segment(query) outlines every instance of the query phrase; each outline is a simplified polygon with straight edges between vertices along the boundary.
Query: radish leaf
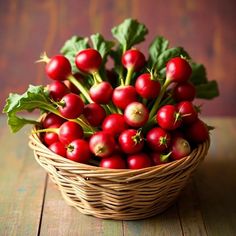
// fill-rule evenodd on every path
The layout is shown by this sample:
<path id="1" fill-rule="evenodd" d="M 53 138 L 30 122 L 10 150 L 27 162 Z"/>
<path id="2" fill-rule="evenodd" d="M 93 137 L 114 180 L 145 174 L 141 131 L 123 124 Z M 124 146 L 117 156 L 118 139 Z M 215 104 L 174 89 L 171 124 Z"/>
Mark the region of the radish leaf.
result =
<path id="1" fill-rule="evenodd" d="M 129 49 L 133 46 L 145 40 L 145 37 L 148 32 L 148 30 L 145 25 L 140 23 L 136 20 L 132 19 L 126 19 L 124 22 L 117 26 L 112 29 L 112 33 L 113 35 L 119 42 L 122 46 L 124 52 Z"/>
<path id="2" fill-rule="evenodd" d="M 45 90 L 43 86 L 34 86 L 30 85 L 28 89 L 25 93 L 21 95 L 14 93 L 10 93 L 8 99 L 7 97 L 5 108 L 4 106 L 3 112 L 7 114 L 8 118 L 8 124 L 13 132 L 16 132 L 21 129 L 24 125 L 29 124 L 35 124 L 39 123 L 37 121 L 25 119 L 16 115 L 16 113 L 20 112 L 21 111 L 27 111 L 31 112 L 36 109 L 46 110 L 52 112 L 57 113 L 56 109 L 52 104 L 50 100 L 48 92 Z"/>

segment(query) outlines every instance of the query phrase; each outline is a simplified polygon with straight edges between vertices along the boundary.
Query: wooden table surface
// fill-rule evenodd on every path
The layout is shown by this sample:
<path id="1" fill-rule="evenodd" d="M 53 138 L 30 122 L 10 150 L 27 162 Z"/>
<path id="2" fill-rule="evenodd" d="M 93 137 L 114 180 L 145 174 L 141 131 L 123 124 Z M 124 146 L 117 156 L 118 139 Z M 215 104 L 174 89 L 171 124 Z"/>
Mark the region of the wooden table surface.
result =
<path id="1" fill-rule="evenodd" d="M 211 136 L 212 143 L 208 155 L 195 174 L 174 205 L 165 212 L 157 216 L 145 220 L 131 221 L 121 221 L 103 220 L 82 214 L 73 208 L 66 205 L 59 192 L 51 181 L 47 177 L 46 173 L 36 162 L 31 151 L 28 147 L 28 134 L 29 130 L 27 128 L 16 134 L 11 134 L 6 124 L 6 119 L 0 116 L 0 165 L 1 169 L 0 174 L 0 235 L 24 235 L 47 235 L 58 236 L 60 235 L 97 236 L 101 235 L 124 236 L 181 235 L 210 235 L 214 236 L 218 235 L 231 236 L 236 235 L 236 118 L 211 118 L 205 119 L 209 124 L 216 127 Z"/>

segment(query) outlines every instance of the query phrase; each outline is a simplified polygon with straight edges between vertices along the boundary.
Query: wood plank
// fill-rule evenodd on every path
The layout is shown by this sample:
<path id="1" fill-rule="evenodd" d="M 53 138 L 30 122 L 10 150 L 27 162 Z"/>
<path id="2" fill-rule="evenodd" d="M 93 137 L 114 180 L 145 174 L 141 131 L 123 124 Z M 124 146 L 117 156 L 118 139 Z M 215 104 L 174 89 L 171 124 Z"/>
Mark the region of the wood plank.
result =
<path id="1" fill-rule="evenodd" d="M 236 203 L 235 199 L 236 195 L 236 158 L 235 160 L 236 148 L 235 144 L 236 136 L 236 118 L 233 119 L 208 119 L 209 123 L 216 127 L 212 134 L 211 140 L 212 139 L 210 151 L 204 163 L 200 167 L 194 179 L 196 183 L 198 193 L 202 211 L 202 215 L 206 226 L 207 234 L 216 236 L 221 235 L 227 236 L 236 235 Z"/>
<path id="2" fill-rule="evenodd" d="M 178 214 L 177 207 L 178 206 L 174 205 L 168 209 L 163 213 L 161 214 L 147 219 L 134 221 L 124 221 L 124 236 L 141 236 L 146 235 L 144 236 L 163 235 L 169 236 L 173 235 L 177 236 L 182 235 L 182 231 L 180 223 Z"/>
<path id="3" fill-rule="evenodd" d="M 45 199 L 43 215 L 40 233 L 40 235 L 51 235 L 64 236 L 68 235 L 72 236 L 76 235 L 85 236 L 89 236 L 110 235 L 119 236 L 123 234 L 122 227 L 122 221 L 103 220 L 90 216 L 84 215 L 72 207 L 67 205 L 63 199 L 59 191 L 54 184 L 49 179 Z"/>
<path id="4" fill-rule="evenodd" d="M 200 206 L 196 188 L 193 181 L 191 180 L 186 187 L 179 196 L 177 205 L 178 207 L 179 215 L 182 228 L 184 236 L 185 235 L 197 236 L 199 235 L 203 236 L 207 235 L 206 229 L 204 223 L 202 216 L 201 210 L 201 206 Z"/>
<path id="5" fill-rule="evenodd" d="M 37 233 L 40 219 L 42 203 L 42 198 L 44 191 L 45 177 L 46 175 L 38 165 L 34 159 L 33 154 L 28 147 L 28 129 L 25 129 L 16 134 L 11 134 L 6 124 L 6 119 L 1 116 L 0 119 L 0 147 L 1 145 L 0 154 L 0 164 L 1 168 L 0 175 L 0 188 L 1 192 L 0 197 L 0 235 L 36 235 Z"/>

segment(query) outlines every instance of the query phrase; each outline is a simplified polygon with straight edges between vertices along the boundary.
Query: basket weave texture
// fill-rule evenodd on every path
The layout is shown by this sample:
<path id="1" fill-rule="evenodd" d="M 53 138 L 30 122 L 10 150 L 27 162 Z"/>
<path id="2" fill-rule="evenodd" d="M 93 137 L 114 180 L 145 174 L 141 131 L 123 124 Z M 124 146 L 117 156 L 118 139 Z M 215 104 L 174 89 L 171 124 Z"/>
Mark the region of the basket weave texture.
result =
<path id="1" fill-rule="evenodd" d="M 36 133 L 30 135 L 29 147 L 34 150 L 34 155 L 38 163 L 46 170 L 49 175 L 51 180 L 57 185 L 65 201 L 70 205 L 74 207 L 84 214 L 92 215 L 96 217 L 105 219 L 128 220 L 133 220 L 147 218 L 162 212 L 168 208 L 176 199 L 188 181 L 191 175 L 196 169 L 199 164 L 205 157 L 209 148 L 210 141 L 209 140 L 195 148 L 190 155 L 177 161 L 172 162 L 162 165 L 145 168 L 137 170 L 119 170 L 107 169 L 85 164 L 77 163 L 57 155 L 48 149 L 40 140 Z"/>

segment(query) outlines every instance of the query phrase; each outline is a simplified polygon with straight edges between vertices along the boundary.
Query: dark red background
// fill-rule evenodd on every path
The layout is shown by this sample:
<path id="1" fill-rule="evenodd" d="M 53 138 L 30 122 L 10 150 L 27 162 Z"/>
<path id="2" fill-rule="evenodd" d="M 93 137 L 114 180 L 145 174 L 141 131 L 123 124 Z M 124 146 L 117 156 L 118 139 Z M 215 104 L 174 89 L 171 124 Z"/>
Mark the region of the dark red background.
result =
<path id="1" fill-rule="evenodd" d="M 1 110 L 10 91 L 23 93 L 29 84 L 45 84 L 49 82 L 44 73 L 44 65 L 35 63 L 42 51 L 46 51 L 51 56 L 59 51 L 65 40 L 73 35 L 87 36 L 100 31 L 106 38 L 111 38 L 110 29 L 128 17 L 136 18 L 150 29 L 146 42 L 139 46 L 143 51 L 147 50 L 148 45 L 155 35 L 162 35 L 169 39 L 172 46 L 183 46 L 190 54 L 195 61 L 206 64 L 209 79 L 214 79 L 218 81 L 221 93 L 220 97 L 208 102 L 204 102 L 203 113 L 207 115 L 236 115 L 235 102 L 235 94 L 236 80 L 235 76 L 236 66 L 236 43 L 235 18 L 236 1 L 232 0 L 176 0 L 170 1 L 144 0 L 134 0 L 130 1 L 120 0 L 87 0 L 81 1 L 71 0 L 67 1 L 59 0 L 44 0 L 36 1 L 12 0 L 6 1 L 0 0 L 0 88 Z"/>

